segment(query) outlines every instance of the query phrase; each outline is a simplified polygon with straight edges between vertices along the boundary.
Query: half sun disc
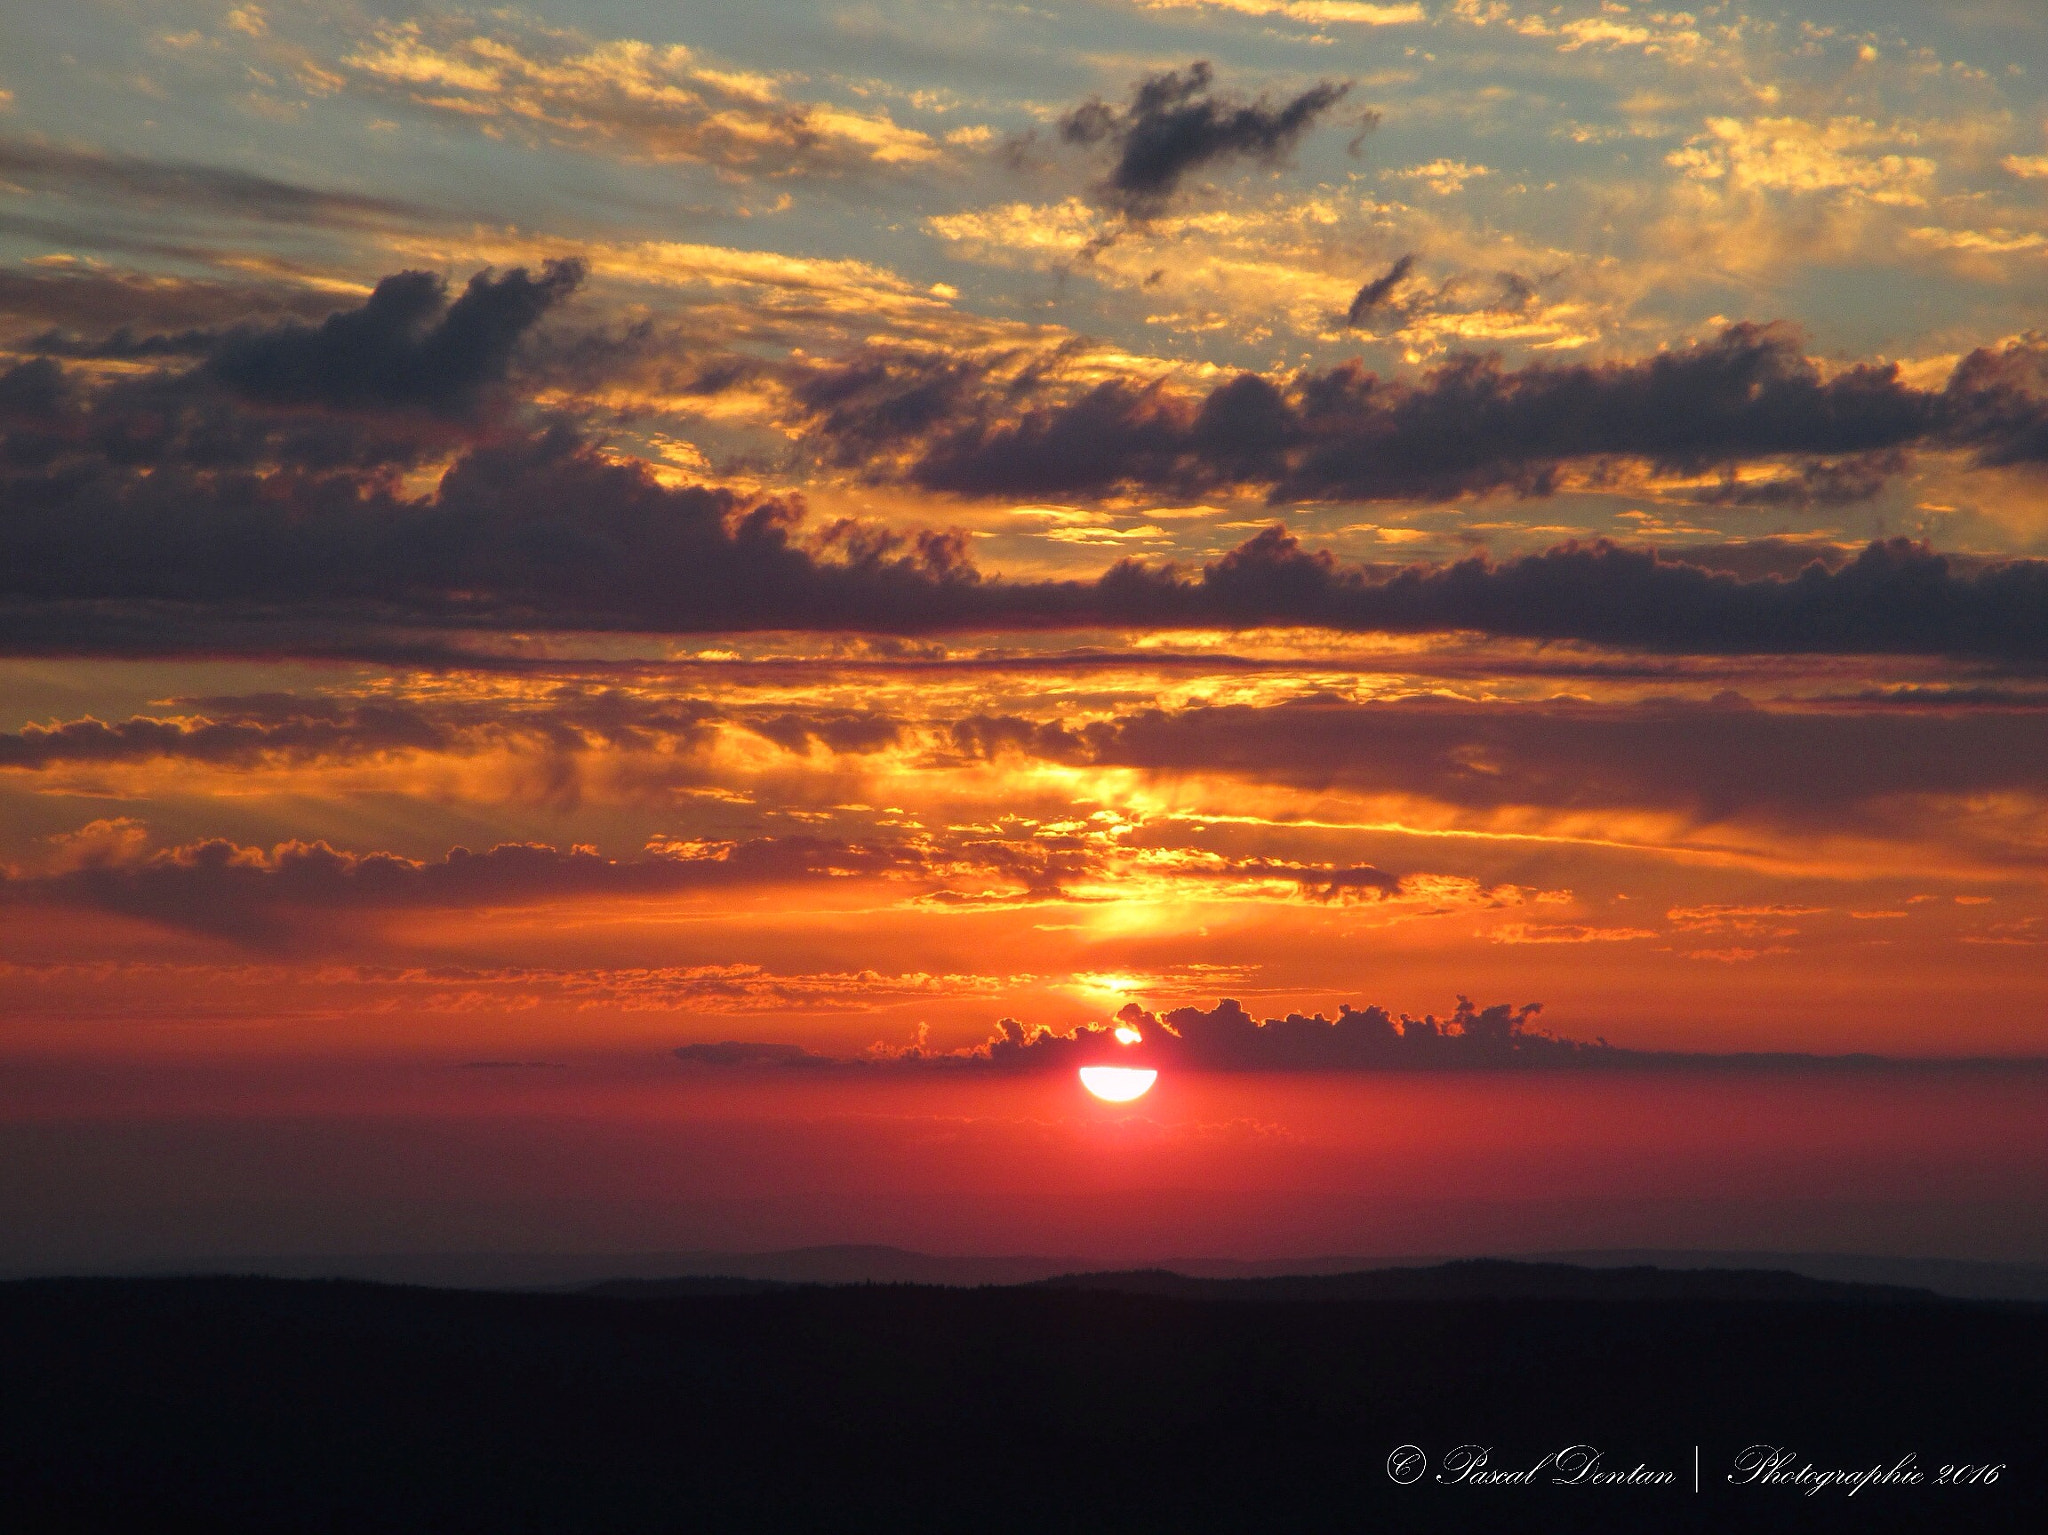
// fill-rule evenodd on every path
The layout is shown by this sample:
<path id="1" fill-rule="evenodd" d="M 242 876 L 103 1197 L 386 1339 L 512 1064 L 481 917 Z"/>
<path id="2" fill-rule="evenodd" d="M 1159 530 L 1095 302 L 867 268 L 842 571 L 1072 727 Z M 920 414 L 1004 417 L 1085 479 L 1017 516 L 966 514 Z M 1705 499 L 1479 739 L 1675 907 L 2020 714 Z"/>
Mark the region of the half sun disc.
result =
<path id="1" fill-rule="evenodd" d="M 1079 1074 L 1083 1086 L 1097 1098 L 1111 1102 L 1130 1102 L 1144 1095 L 1155 1083 L 1158 1073 L 1152 1069 L 1102 1066 L 1080 1067 Z"/>

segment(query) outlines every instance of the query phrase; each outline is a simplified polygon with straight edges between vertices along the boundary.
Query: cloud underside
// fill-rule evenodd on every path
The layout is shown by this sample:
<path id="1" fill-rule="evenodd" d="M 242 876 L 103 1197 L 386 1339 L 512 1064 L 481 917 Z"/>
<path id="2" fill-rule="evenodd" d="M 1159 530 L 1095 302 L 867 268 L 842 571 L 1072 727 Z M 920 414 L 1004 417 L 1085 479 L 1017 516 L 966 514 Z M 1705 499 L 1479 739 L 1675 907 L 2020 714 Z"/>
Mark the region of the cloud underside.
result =
<path id="1" fill-rule="evenodd" d="M 381 852 L 357 855 L 319 843 L 289 842 L 267 850 L 215 839 L 152 851 L 140 845 L 145 830 L 131 821 L 97 822 L 59 844 L 61 860 L 74 866 L 46 872 L 13 871 L 0 877 L 0 903 L 92 909 L 268 948 L 318 947 L 321 915 L 418 910 L 486 910 L 598 899 L 626 901 L 681 897 L 696 892 L 768 887 L 916 869 L 915 851 L 799 836 L 680 847 L 658 856 L 619 861 L 579 846 L 565 851 L 538 844 L 505 844 L 480 852 L 458 847 L 441 859 L 418 860 Z"/>
<path id="2" fill-rule="evenodd" d="M 958 909 L 1103 902 L 1121 898 L 1137 878 L 1188 898 L 1338 904 L 1393 902 L 1426 912 L 1514 905 L 1527 898 L 1519 889 L 1427 874 L 1398 876 L 1370 866 L 1261 855 L 1224 855 L 1183 847 L 1129 850 L 1099 839 L 1034 828 L 909 835 L 885 831 L 862 840 L 812 835 L 763 835 L 731 840 L 654 840 L 637 858 L 610 858 L 588 847 L 508 842 L 478 853 L 459 846 L 437 860 L 339 850 L 323 842 L 288 841 L 267 849 L 215 838 L 169 847 L 152 846 L 146 825 L 122 817 L 47 840 L 39 863 L 0 870 L 0 905 L 99 911 L 266 948 L 315 949 L 337 942 L 330 919 L 420 910 L 475 914 L 564 904 L 673 902 L 704 894 L 754 892 L 868 882 L 870 898 L 888 904 Z"/>
<path id="3" fill-rule="evenodd" d="M 804 539 L 795 507 L 773 500 L 750 504 L 725 490 L 662 488 L 640 469 L 605 461 L 568 440 L 545 439 L 468 454 L 426 503 L 315 485 L 287 522 L 267 484 L 200 485 L 176 475 L 156 476 L 49 517 L 15 516 L 0 533 L 0 648 L 23 654 L 258 652 L 397 654 L 405 647 L 374 643 L 380 625 L 692 633 L 831 631 L 902 635 L 1077 629 L 1151 630 L 1308 626 L 1363 633 L 1465 632 L 1676 652 L 1949 654 L 2031 659 L 2048 653 L 2048 562 L 2013 561 L 1970 572 L 1905 539 L 1873 544 L 1841 568 L 1746 579 L 1654 552 L 1599 542 L 1498 562 L 1482 557 L 1388 574 L 1344 565 L 1274 526 L 1197 572 L 1139 561 L 1119 562 L 1093 581 L 1017 581 L 982 577 L 956 537 L 848 533 Z"/>
<path id="4" fill-rule="evenodd" d="M 537 426 L 520 400 L 540 383 L 527 342 L 583 280 L 578 264 L 477 275 L 452 301 L 438 277 L 402 272 L 316 325 L 297 319 L 92 340 L 52 338 L 45 354 L 0 374 L 0 644 L 13 651 L 347 650 L 375 625 L 714 632 L 825 629 L 894 634 L 1050 629 L 1299 626 L 1391 633 L 1458 631 L 1680 651 L 1957 653 L 2027 658 L 2048 653 L 2048 565 L 2023 560 L 1968 571 L 1907 542 L 1876 543 L 1846 566 L 1746 577 L 1607 543 L 1395 571 L 1345 566 L 1273 526 L 1198 570 L 1124 560 L 1092 580 L 1006 581 L 979 571 L 961 534 L 810 521 L 798 498 L 667 483 L 640 461 L 611 454 L 568 417 Z M 1792 458 L 1798 493 L 1861 493 L 1922 446 L 1970 452 L 1989 465 L 2035 464 L 2048 457 L 2042 350 L 2028 342 L 1970 356 L 1941 390 L 1912 389 L 1890 368 L 1858 367 L 1824 378 L 1783 330 L 1736 326 L 1714 341 L 1634 363 L 1507 370 L 1497 359 L 1463 358 L 1410 385 L 1385 381 L 1354 366 L 1277 381 L 1244 373 L 1199 398 L 1115 381 L 1062 396 L 1054 373 L 902 356 L 784 367 L 779 377 L 812 449 L 850 473 L 960 495 L 1258 492 L 1282 502 L 1550 491 L 1561 466 L 1628 459 L 1683 472 Z M 124 362 L 108 379 L 92 359 Z M 1730 497 L 1769 495 L 1746 481 Z"/>
<path id="5" fill-rule="evenodd" d="M 1157 1015 L 1132 1002 L 1120 1010 L 1114 1024 L 1080 1027 L 1068 1033 L 1030 1027 L 1006 1016 L 986 1044 L 953 1051 L 875 1048 L 860 1058 L 834 1057 L 790 1043 L 734 1040 L 681 1045 L 673 1054 L 690 1067 L 752 1070 L 1070 1072 L 1089 1065 L 1211 1072 L 1565 1069 L 1778 1062 L 1823 1065 L 1868 1064 L 1870 1057 L 1816 1057 L 1766 1054 L 1734 1057 L 1636 1051 L 1554 1035 L 1533 1026 L 1542 1004 L 1478 1006 L 1462 995 L 1451 1017 L 1395 1015 L 1382 1007 L 1341 1005 L 1336 1017 L 1295 1013 L 1259 1020 L 1228 997 L 1209 1009 L 1187 1006 Z M 1118 1029 L 1140 1036 L 1135 1043 L 1119 1037 Z"/>
<path id="6" fill-rule="evenodd" d="M 1244 372 L 1200 395 L 1161 382 L 1106 381 L 1058 400 L 1037 400 L 1030 371 L 1001 376 L 953 358 L 884 355 L 817 370 L 796 391 L 814 410 L 814 432 L 840 462 L 932 490 L 970 497 L 1085 497 L 1137 492 L 1186 496 L 1252 491 L 1275 503 L 1453 499 L 1480 494 L 1551 495 L 1567 471 L 1624 462 L 1695 477 L 1764 462 L 1793 462 L 1793 476 L 1747 488 L 1730 483 L 1726 498 L 1855 499 L 1875 493 L 1912 449 L 1967 451 L 1988 467 L 2048 463 L 2048 350 L 2029 340 L 1970 354 L 1939 391 L 1909 386 L 1894 365 L 1858 365 L 1827 376 L 1804 355 L 1791 328 L 1742 324 L 1695 345 L 1635 361 L 1508 368 L 1497 355 L 1461 354 L 1413 382 L 1385 379 L 1355 363 L 1278 378 Z M 1362 313 L 1399 265 L 1354 301 Z"/>
<path id="7" fill-rule="evenodd" d="M 1752 825 L 1873 833 L 1911 823 L 1929 800 L 1953 807 L 1930 815 L 1964 825 L 1960 801 L 2036 796 L 2048 747 L 2048 710 L 2039 694 L 1937 689 L 1927 696 L 1882 694 L 1763 709 L 1738 698 L 1617 704 L 1296 698 L 1265 704 L 1131 705 L 1092 719 L 903 704 L 862 709 L 647 695 L 602 685 L 558 685 L 530 699 L 341 701 L 264 695 L 179 701 L 177 714 L 48 722 L 0 735 L 0 772 L 51 779 L 181 767 L 258 776 L 344 766 L 403 778 L 417 764 L 499 756 L 544 765 L 538 775 L 559 802 L 618 781 L 644 792 L 745 787 L 757 778 L 867 771 L 944 776 L 978 768 L 1034 767 L 1128 771 L 1167 781 L 1198 775 L 1314 793 L 1403 797 L 1467 811 L 1652 812 L 1697 827 Z M 1294 869 L 1307 888 L 1332 888 L 1365 872 Z"/>

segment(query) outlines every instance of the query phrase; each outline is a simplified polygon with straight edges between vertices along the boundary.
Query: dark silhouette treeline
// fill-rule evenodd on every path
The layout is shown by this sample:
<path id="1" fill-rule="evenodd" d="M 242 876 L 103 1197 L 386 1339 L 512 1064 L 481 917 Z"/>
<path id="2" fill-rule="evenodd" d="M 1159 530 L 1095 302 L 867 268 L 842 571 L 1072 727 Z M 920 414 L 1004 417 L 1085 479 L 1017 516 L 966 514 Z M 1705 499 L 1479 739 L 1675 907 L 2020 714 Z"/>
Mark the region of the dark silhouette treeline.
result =
<path id="1" fill-rule="evenodd" d="M 1115 1293 L 1162 1282 L 1119 1276 L 1022 1288 L 776 1287 L 696 1281 L 688 1294 L 517 1294 L 230 1278 L 20 1281 L 0 1289 L 0 1529 L 28 1531 L 606 1532 L 681 1531 L 1971 1530 L 2040 1529 L 2048 1308 L 1964 1303 L 1756 1275 L 1580 1275 L 1509 1265 L 1459 1265 L 1399 1280 L 1408 1298 L 1364 1298 L 1373 1275 L 1305 1292 L 1183 1283 L 1188 1294 Z M 1754 1444 L 1782 1445 L 1818 1468 L 2003 1463 L 1990 1486 L 1801 1490 L 1726 1484 L 1735 1457 Z M 1445 1454 L 1466 1443 L 1491 1446 L 1493 1466 L 1517 1470 L 1575 1444 L 1598 1446 L 1605 1469 L 1671 1475 L 1645 1486 L 1437 1486 Z M 1430 1456 L 1429 1475 L 1408 1486 L 1389 1477 L 1389 1455 L 1406 1444 Z"/>

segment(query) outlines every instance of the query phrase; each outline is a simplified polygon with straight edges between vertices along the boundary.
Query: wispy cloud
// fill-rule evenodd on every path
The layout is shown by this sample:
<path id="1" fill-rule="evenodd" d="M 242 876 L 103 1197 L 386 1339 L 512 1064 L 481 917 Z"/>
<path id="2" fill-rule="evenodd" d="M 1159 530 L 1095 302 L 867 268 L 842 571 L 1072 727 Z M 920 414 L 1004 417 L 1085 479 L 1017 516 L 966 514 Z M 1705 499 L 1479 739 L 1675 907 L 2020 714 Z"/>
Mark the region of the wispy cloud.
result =
<path id="1" fill-rule="evenodd" d="M 736 174 L 841 173 L 863 167 L 907 167 L 938 160 L 944 151 L 932 137 L 878 112 L 790 98 L 774 74 L 720 67 L 682 44 L 659 46 L 633 40 L 593 40 L 568 32 L 515 23 L 504 14 L 484 19 L 453 13 L 430 20 L 389 24 L 340 62 L 356 82 L 429 112 L 493 131 L 530 133 L 545 141 L 644 160 L 698 163 Z"/>

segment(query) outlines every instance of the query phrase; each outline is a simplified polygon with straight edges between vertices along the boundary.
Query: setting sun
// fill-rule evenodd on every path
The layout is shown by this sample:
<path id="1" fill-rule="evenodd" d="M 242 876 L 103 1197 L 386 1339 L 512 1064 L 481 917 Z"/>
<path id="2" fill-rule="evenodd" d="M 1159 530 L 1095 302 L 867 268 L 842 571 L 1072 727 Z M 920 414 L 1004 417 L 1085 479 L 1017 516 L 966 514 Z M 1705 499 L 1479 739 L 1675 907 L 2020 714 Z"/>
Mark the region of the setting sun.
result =
<path id="1" fill-rule="evenodd" d="M 1131 1102 L 1145 1095 L 1155 1084 L 1159 1072 L 1152 1069 L 1098 1066 L 1080 1067 L 1079 1074 L 1082 1084 L 1091 1094 L 1105 1101 L 1119 1103 Z"/>

